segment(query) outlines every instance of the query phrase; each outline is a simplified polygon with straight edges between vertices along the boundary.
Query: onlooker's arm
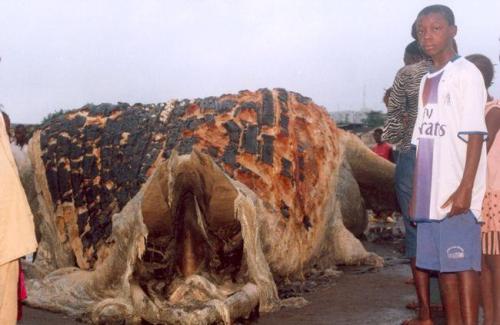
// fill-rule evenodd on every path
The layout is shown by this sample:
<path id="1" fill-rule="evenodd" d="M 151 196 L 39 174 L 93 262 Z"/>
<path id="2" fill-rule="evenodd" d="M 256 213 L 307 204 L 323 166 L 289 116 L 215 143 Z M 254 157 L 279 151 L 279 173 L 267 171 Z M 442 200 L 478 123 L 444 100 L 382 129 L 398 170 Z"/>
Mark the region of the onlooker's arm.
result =
<path id="1" fill-rule="evenodd" d="M 488 132 L 488 136 L 487 149 L 489 153 L 489 151 L 493 143 L 500 128 L 500 107 L 496 107 L 492 109 L 491 109 L 486 116 L 486 124 Z"/>
<path id="2" fill-rule="evenodd" d="M 407 76 L 403 70 L 399 70 L 395 77 L 388 100 L 387 109 L 387 117 L 384 124 L 383 133 L 383 139 L 392 144 L 398 144 L 403 139 L 404 133 L 404 127 L 403 123 L 404 119 L 406 99 L 405 94 L 405 89 L 407 81 Z"/>

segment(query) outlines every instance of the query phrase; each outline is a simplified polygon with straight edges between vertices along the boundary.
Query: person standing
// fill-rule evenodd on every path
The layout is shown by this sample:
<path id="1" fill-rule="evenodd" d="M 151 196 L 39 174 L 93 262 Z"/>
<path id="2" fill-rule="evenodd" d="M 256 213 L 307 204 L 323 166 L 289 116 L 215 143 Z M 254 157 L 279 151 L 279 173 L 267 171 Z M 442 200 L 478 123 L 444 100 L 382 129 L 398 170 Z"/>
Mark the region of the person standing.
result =
<path id="1" fill-rule="evenodd" d="M 381 128 L 376 128 L 373 132 L 373 136 L 375 143 L 375 145 L 371 148 L 373 152 L 377 154 L 379 156 L 389 161 L 394 162 L 393 155 L 394 157 L 392 146 L 382 139 L 382 135 L 383 131 Z"/>
<path id="2" fill-rule="evenodd" d="M 488 134 L 487 151 L 487 184 L 485 197 L 483 201 L 482 213 L 484 222 L 481 228 L 482 234 L 482 269 L 480 278 L 481 284 L 481 291 L 484 314 L 484 325 L 489 325 L 500 324 L 500 133 L 498 132 L 500 128 L 500 100 L 494 100 L 488 93 L 488 102 L 485 109 Z M 491 86 L 494 73 L 493 63 L 485 56 L 480 54 L 473 54 L 465 58 L 471 62 L 481 71 L 487 89 Z"/>
<path id="3" fill-rule="evenodd" d="M 428 279 L 429 275 L 427 271 L 419 270 L 416 266 L 417 229 L 415 224 L 409 217 L 409 204 L 412 196 L 413 184 L 413 174 L 416 156 L 415 147 L 411 145 L 411 139 L 418 110 L 418 102 L 420 83 L 423 77 L 428 71 L 432 64 L 430 58 L 423 53 L 417 42 L 413 41 L 406 46 L 403 60 L 405 64 L 397 73 L 387 99 L 387 118 L 384 125 L 383 139 L 397 146 L 399 154 L 396 162 L 395 181 L 395 189 L 405 228 L 405 256 L 410 259 L 410 265 L 412 273 L 412 281 L 407 282 L 415 284 L 418 301 L 409 303 L 405 306 L 410 309 L 418 309 L 420 319 L 430 318 L 431 300 L 433 300 L 433 308 L 440 308 L 439 286 L 435 277 Z M 431 299 L 418 293 L 431 291 Z M 431 287 L 425 291 L 421 290 L 419 286 Z"/>
<path id="4" fill-rule="evenodd" d="M 486 91 L 482 75 L 474 65 L 457 54 L 453 46 L 453 40 L 457 32 L 454 15 L 451 9 L 442 5 L 433 5 L 423 9 L 417 16 L 417 38 L 424 52 L 431 57 L 433 64 L 430 71 L 422 79 L 419 94 L 419 108 L 411 143 L 417 146 L 417 153 L 411 214 L 417 223 L 417 248 L 416 267 L 425 270 L 438 271 L 443 303 L 448 324 L 477 324 L 479 301 L 479 273 L 481 269 L 481 207 L 485 191 L 486 175 L 486 150 L 485 141 L 487 133 L 484 115 Z M 432 320 L 420 318 L 407 322 L 411 324 L 432 324 Z M 423 285 L 421 296 L 428 295 Z"/>
<path id="5" fill-rule="evenodd" d="M 24 190 L 21 183 L 16 165 L 10 147 L 8 132 L 9 124 L 7 119 L 3 119 L 6 114 L 0 114 L 0 181 L 2 185 L 0 187 L 0 324 L 5 325 L 16 324 L 17 314 L 19 267 L 19 258 L 35 251 L 37 246 L 33 218 Z"/>

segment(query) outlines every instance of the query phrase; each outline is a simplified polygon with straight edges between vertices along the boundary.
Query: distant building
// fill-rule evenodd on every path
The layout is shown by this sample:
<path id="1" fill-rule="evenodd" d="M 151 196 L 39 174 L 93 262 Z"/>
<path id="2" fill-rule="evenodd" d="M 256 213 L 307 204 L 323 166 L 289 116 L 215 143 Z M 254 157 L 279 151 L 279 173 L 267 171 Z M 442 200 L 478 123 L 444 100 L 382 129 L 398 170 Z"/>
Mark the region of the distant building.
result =
<path id="1" fill-rule="evenodd" d="M 366 119 L 367 115 L 367 111 L 361 111 L 345 110 L 347 111 L 343 111 L 329 112 L 330 116 L 335 120 L 337 124 L 362 124 L 364 119 Z"/>

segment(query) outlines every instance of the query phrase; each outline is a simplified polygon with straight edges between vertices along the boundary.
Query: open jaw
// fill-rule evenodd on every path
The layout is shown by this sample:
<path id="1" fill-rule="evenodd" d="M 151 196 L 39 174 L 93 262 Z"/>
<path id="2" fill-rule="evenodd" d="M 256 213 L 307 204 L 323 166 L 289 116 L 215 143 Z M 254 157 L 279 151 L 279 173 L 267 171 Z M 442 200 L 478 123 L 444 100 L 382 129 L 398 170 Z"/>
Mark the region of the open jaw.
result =
<path id="1" fill-rule="evenodd" d="M 28 303 L 33 306 L 61 312 L 87 319 L 94 323 L 105 323 L 122 320 L 137 321 L 145 320 L 151 323 L 206 324 L 218 322 L 230 323 L 237 318 L 246 317 L 257 311 L 269 311 L 277 307 L 279 303 L 276 287 L 268 265 L 261 250 L 254 202 L 255 198 L 249 190 L 227 177 L 209 156 L 194 151 L 188 155 L 179 156 L 175 153 L 166 161 L 162 163 L 135 197 L 118 213 L 113 216 L 113 228 L 111 236 L 107 239 L 109 254 L 102 262 L 97 263 L 93 271 L 74 268 L 59 269 L 42 278 L 27 281 L 30 292 Z"/>
<path id="2" fill-rule="evenodd" d="M 225 321 L 248 315 L 253 310 L 259 310 L 259 301 L 263 310 L 269 310 L 277 300 L 276 288 L 260 247 L 258 227 L 253 227 L 256 222 L 252 199 L 214 163 L 209 156 L 194 151 L 189 155 L 178 156 L 174 154 L 166 163 L 159 166 L 152 179 L 145 187 L 142 209 L 143 220 L 149 231 L 147 249 L 140 266 L 136 268 L 137 278 L 140 283 L 148 283 L 148 294 L 157 297 L 163 297 L 164 301 L 189 310 L 211 307 L 227 309 L 222 313 Z"/>

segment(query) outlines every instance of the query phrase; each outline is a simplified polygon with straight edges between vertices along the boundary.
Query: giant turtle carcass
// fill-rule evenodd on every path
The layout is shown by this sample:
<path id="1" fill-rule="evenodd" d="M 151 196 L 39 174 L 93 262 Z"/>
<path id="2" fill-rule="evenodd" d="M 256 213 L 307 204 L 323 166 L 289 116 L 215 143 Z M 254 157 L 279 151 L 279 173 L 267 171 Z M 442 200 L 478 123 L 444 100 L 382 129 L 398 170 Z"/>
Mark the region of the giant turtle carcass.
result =
<path id="1" fill-rule="evenodd" d="M 230 323 L 257 310 L 264 312 L 275 310 L 281 306 L 276 285 L 276 278 L 301 279 L 308 268 L 331 268 L 338 264 L 382 264 L 382 258 L 365 250 L 355 235 L 361 235 L 367 225 L 366 208 L 394 208 L 393 178 L 394 166 L 371 152 L 356 136 L 337 128 L 325 109 L 300 94 L 280 89 L 263 89 L 194 100 L 173 100 L 167 103 L 147 105 L 111 104 L 90 105 L 56 116 L 44 123 L 31 140 L 29 152 L 33 167 L 20 171 L 34 215 L 39 245 L 35 262 L 25 265 L 28 275 L 29 305 L 63 313 L 95 323 L 108 323 L 125 321 L 129 323 L 206 324 L 221 322 Z"/>

